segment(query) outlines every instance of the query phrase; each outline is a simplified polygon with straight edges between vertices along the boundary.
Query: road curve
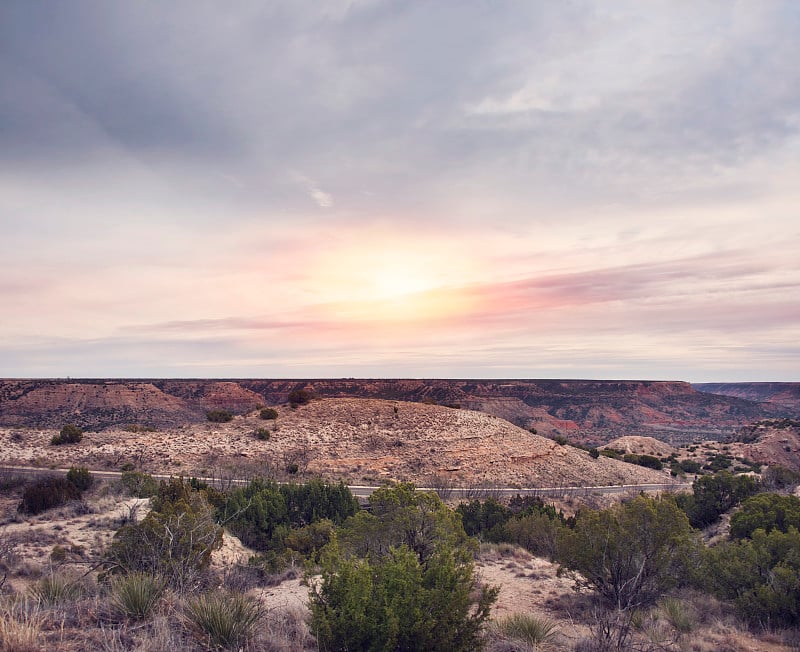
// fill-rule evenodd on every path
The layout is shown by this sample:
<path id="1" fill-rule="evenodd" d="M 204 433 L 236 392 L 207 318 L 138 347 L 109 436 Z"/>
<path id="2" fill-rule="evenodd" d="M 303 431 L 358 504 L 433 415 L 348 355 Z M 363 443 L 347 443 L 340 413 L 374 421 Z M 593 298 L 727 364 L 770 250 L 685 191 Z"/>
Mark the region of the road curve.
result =
<path id="1" fill-rule="evenodd" d="M 525 496 L 555 497 L 580 496 L 595 494 L 612 494 L 667 491 L 683 491 L 692 489 L 691 483 L 683 483 L 677 482 L 619 485 L 538 487 L 417 487 L 417 491 L 427 491 L 436 492 L 446 498 L 469 498 L 504 497 L 520 495 Z M 0 475 L 19 475 L 35 477 L 57 474 L 66 474 L 69 469 L 16 466 L 0 466 Z M 215 486 L 246 486 L 251 479 L 241 479 L 206 477 L 196 478 Z M 347 485 L 353 494 L 360 499 L 367 499 L 379 486 L 363 485 Z M 111 471 L 89 470 L 95 477 L 106 479 L 120 479 L 123 472 Z M 168 479 L 175 474 L 151 474 L 158 479 Z"/>

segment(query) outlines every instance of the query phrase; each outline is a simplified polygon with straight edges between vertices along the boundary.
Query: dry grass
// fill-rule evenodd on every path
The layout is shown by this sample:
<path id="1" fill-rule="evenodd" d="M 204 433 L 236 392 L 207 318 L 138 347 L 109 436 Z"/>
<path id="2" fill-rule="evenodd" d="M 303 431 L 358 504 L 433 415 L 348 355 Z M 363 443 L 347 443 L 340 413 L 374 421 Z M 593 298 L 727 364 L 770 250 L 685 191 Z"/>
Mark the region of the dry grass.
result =
<path id="1" fill-rule="evenodd" d="M 41 631 L 46 618 L 35 607 L 31 602 L 23 601 L 4 605 L 0 610 L 0 649 L 4 652 L 37 652 L 42 649 L 41 642 Z"/>

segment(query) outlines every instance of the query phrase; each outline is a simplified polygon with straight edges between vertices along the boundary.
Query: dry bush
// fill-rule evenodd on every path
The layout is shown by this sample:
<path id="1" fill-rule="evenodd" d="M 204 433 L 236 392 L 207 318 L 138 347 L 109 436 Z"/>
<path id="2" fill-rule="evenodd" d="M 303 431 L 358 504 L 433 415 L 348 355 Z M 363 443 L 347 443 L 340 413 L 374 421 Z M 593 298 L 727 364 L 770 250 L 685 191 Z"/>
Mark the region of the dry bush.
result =
<path id="1" fill-rule="evenodd" d="M 297 605 L 272 609 L 267 612 L 263 621 L 263 626 L 254 642 L 257 649 L 267 652 L 304 652 L 318 649 L 308 623 L 308 612 L 306 608 Z"/>

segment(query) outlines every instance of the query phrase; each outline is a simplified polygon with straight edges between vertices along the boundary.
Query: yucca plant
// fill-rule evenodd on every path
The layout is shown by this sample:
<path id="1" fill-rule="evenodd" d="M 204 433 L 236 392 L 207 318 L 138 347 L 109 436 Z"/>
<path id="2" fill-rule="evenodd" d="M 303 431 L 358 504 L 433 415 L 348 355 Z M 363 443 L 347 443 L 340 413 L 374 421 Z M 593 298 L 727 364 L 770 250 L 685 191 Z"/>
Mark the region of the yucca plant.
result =
<path id="1" fill-rule="evenodd" d="M 666 597 L 660 601 L 659 606 L 663 613 L 665 618 L 676 631 L 682 634 L 690 633 L 694 627 L 694 621 L 689 609 L 683 601 L 670 597 Z"/>
<path id="2" fill-rule="evenodd" d="M 73 600 L 81 596 L 82 591 L 82 587 L 72 580 L 57 574 L 51 574 L 39 580 L 32 585 L 29 590 L 30 596 L 43 606 L 54 606 L 70 600 Z"/>
<path id="3" fill-rule="evenodd" d="M 111 601 L 114 607 L 126 617 L 133 620 L 144 620 L 149 617 L 162 595 L 166 582 L 161 578 L 147 573 L 135 572 L 114 578 L 111 585 Z"/>
<path id="4" fill-rule="evenodd" d="M 551 641 L 559 631 L 557 625 L 549 619 L 531 614 L 515 614 L 497 622 L 498 628 L 504 635 L 521 641 L 531 646 L 536 646 Z"/>
<path id="5" fill-rule="evenodd" d="M 241 593 L 216 593 L 202 595 L 187 602 L 186 609 L 186 617 L 207 639 L 210 646 L 217 648 L 229 648 L 238 647 L 251 638 L 261 614 L 260 605 Z"/>

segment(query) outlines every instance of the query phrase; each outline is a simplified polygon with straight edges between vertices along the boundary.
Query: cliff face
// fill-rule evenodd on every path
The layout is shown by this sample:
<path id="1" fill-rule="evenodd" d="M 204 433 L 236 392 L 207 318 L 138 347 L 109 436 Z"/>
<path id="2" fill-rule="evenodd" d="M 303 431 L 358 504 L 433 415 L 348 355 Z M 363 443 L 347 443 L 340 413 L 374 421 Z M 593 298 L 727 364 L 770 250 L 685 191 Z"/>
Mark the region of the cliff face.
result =
<path id="1" fill-rule="evenodd" d="M 544 434 L 562 434 L 572 439 L 598 444 L 622 435 L 647 435 L 675 443 L 700 438 L 728 437 L 744 425 L 763 418 L 793 416 L 798 412 L 789 407 L 697 391 L 689 383 L 653 381 L 504 380 L 326 379 L 299 380 L 157 380 L 0 380 L 0 426 L 59 427 L 69 421 L 90 429 L 134 423 L 161 427 L 204 421 L 207 409 L 224 408 L 241 415 L 262 405 L 284 404 L 290 391 L 304 387 L 322 398 L 369 398 L 455 405 L 492 414 L 525 428 L 534 428 Z"/>
<path id="2" fill-rule="evenodd" d="M 796 415 L 800 410 L 800 383 L 782 382 L 755 382 L 751 383 L 708 383 L 694 384 L 693 387 L 700 391 L 721 395 L 735 397 L 757 402 L 767 402 L 793 409 Z"/>

